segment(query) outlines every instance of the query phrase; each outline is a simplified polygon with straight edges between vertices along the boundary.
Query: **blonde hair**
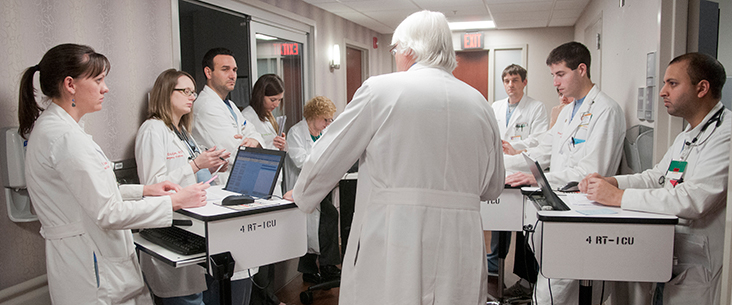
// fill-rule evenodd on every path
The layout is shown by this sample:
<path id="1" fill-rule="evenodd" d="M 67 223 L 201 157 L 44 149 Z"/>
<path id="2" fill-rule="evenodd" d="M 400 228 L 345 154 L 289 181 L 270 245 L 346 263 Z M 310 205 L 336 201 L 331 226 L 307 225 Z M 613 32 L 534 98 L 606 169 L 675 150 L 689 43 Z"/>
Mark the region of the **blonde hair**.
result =
<path id="1" fill-rule="evenodd" d="M 169 69 L 162 72 L 155 81 L 151 94 L 148 106 L 148 119 L 153 118 L 162 120 L 171 130 L 175 130 L 172 119 L 173 114 L 171 104 L 171 97 L 180 77 L 185 76 L 189 78 L 193 83 L 195 88 L 196 83 L 192 76 L 188 73 L 184 71 L 179 71 L 175 69 Z M 187 113 L 182 116 L 179 123 L 186 131 L 190 132 L 192 127 L 192 113 Z"/>
<path id="2" fill-rule="evenodd" d="M 336 112 L 336 108 L 333 102 L 329 98 L 322 96 L 316 96 L 307 102 L 304 107 L 304 116 L 306 120 L 314 119 L 320 116 L 326 117 L 327 116 L 332 116 Z"/>

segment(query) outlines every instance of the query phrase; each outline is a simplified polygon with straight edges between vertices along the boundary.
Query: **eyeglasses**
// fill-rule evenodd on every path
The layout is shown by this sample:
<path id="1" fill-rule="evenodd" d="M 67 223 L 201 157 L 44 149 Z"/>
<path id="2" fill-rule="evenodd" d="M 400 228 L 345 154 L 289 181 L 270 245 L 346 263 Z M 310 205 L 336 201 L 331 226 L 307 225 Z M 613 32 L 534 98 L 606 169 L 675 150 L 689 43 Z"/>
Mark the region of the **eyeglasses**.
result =
<path id="1" fill-rule="evenodd" d="M 396 55 L 397 51 L 397 45 L 395 44 L 391 46 L 389 50 L 390 52 L 393 56 Z"/>
<path id="2" fill-rule="evenodd" d="M 184 88 L 180 89 L 179 88 L 175 88 L 174 91 L 179 91 L 185 95 L 188 96 L 193 96 L 194 99 L 197 98 L 198 95 L 197 94 L 195 91 L 188 88 Z"/>

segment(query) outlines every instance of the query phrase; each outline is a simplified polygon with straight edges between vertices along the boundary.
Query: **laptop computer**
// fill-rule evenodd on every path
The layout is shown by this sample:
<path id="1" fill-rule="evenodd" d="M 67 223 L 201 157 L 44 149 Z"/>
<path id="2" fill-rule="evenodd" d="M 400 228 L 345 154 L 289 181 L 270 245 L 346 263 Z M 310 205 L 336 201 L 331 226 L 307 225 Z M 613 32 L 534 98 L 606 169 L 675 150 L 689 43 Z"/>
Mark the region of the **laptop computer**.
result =
<path id="1" fill-rule="evenodd" d="M 272 196 L 277 180 L 278 175 L 282 169 L 283 164 L 286 152 L 282 151 L 248 147 L 238 151 L 232 167 L 224 190 L 256 198 L 261 198 L 268 199 Z"/>
<path id="2" fill-rule="evenodd" d="M 546 201 L 546 204 L 538 203 L 543 206 L 551 206 L 551 210 L 562 211 L 566 211 L 571 210 L 556 194 L 550 187 L 548 181 L 545 176 L 541 166 L 538 161 L 531 159 L 526 153 L 522 153 L 538 185 L 539 186 Z"/>

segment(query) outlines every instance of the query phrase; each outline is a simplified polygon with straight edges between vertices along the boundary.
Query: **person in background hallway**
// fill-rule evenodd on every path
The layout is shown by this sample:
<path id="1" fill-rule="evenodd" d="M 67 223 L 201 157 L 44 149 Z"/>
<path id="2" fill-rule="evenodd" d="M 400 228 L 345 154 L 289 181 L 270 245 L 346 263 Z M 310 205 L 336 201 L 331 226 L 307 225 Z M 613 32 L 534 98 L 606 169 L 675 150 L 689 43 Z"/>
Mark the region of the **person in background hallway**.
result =
<path id="1" fill-rule="evenodd" d="M 192 122 L 191 109 L 196 96 L 194 79 L 189 73 L 172 69 L 168 69 L 160 74 L 156 80 L 152 89 L 148 106 L 148 118 L 141 126 L 137 134 L 135 144 L 135 154 L 138 176 L 143 183 L 151 184 L 167 180 L 185 186 L 207 181 L 211 178 L 211 174 L 221 165 L 226 166 L 226 160 L 231 154 L 223 149 L 202 150 L 190 134 Z M 203 304 L 203 292 L 206 288 L 205 271 L 201 266 L 195 265 L 178 268 L 173 267 L 141 251 L 140 262 L 146 282 L 155 297 L 159 298 L 162 304 Z"/>
<path id="2" fill-rule="evenodd" d="M 111 67 L 108 59 L 87 46 L 72 44 L 60 44 L 47 51 L 38 65 L 27 68 L 21 77 L 18 116 L 20 124 L 19 133 L 28 139 L 25 166 L 28 191 L 41 224 L 41 234 L 45 240 L 47 277 L 51 301 L 55 304 L 153 304 L 141 274 L 130 229 L 171 226 L 173 210 L 205 206 L 207 184 L 197 184 L 184 188 L 167 181 L 151 185 L 117 185 L 112 163 L 79 122 L 85 114 L 101 110 L 105 94 L 109 91 L 104 80 Z M 37 104 L 32 77 L 39 71 L 42 93 L 51 99 L 45 110 Z"/>
<path id="3" fill-rule="evenodd" d="M 662 159 L 656 166 L 639 174 L 609 177 L 603 177 L 596 173 L 587 176 L 579 185 L 581 192 L 587 193 L 587 197 L 602 204 L 626 209 L 675 215 L 681 219 L 675 229 L 674 258 L 679 262 L 673 266 L 673 276 L 668 283 L 638 283 L 636 304 L 705 304 L 716 305 L 720 303 L 721 280 L 722 274 L 729 162 L 730 135 L 732 124 L 732 112 L 724 107 L 720 100 L 727 73 L 721 63 L 708 55 L 697 53 L 689 53 L 673 58 L 666 70 L 660 94 L 668 113 L 673 116 L 681 117 L 690 124 L 679 134 Z M 649 298 L 655 292 L 653 303 Z"/>
<path id="4" fill-rule="evenodd" d="M 338 238 L 338 211 L 332 203 L 330 194 L 328 195 L 312 213 L 308 214 L 307 222 L 308 238 L 308 253 L 299 259 L 298 271 L 303 273 L 303 281 L 315 284 L 340 278 L 340 270 L 336 265 L 341 264 L 341 259 Z M 308 101 L 304 107 L 304 119 L 292 126 L 288 133 L 287 141 L 289 148 L 285 165 L 287 170 L 285 182 L 288 190 L 292 189 L 305 161 L 310 154 L 314 144 L 321 136 L 324 130 L 333 120 L 336 108 L 331 100 L 323 96 L 316 96 Z"/>
<path id="5" fill-rule="evenodd" d="M 199 94 L 193 105 L 193 127 L 192 134 L 197 143 L 204 147 L 211 148 L 215 147 L 224 149 L 234 155 L 229 160 L 229 170 L 233 163 L 240 146 L 251 147 L 257 147 L 262 140 L 254 129 L 240 114 L 234 102 L 225 98 L 235 88 L 238 68 L 233 54 L 230 50 L 223 48 L 214 48 L 207 51 L 202 60 L 202 67 L 206 80 L 206 85 Z M 251 295 L 252 283 L 250 277 L 258 272 L 257 268 L 235 272 L 231 279 L 232 303 L 236 305 L 248 305 Z M 206 277 L 208 288 L 204 293 L 204 303 L 209 304 L 219 304 L 219 284 L 208 273 Z M 228 171 L 219 173 L 217 181 L 222 184 L 228 180 Z"/>
<path id="6" fill-rule="evenodd" d="M 508 96 L 507 98 L 495 102 L 492 106 L 496 116 L 500 130 L 503 142 L 508 142 L 516 149 L 523 149 L 538 145 L 538 136 L 544 133 L 548 128 L 548 120 L 546 108 L 542 102 L 534 99 L 524 94 L 524 90 L 528 81 L 526 78 L 527 72 L 524 68 L 516 64 L 512 64 L 505 68 L 502 73 L 502 77 L 504 88 Z"/>
<path id="7" fill-rule="evenodd" d="M 250 105 L 244 109 L 241 113 L 245 120 L 251 125 L 249 128 L 255 132 L 260 140 L 261 148 L 277 150 L 287 151 L 287 144 L 284 132 L 284 126 L 279 126 L 272 114 L 273 110 L 279 107 L 284 95 L 284 85 L 282 79 L 278 76 L 274 74 L 264 74 L 255 83 L 252 89 L 252 95 L 249 101 Z M 259 267 L 260 273 L 254 277 L 254 282 L 259 284 L 252 289 L 252 304 L 257 305 L 280 304 L 272 286 L 274 275 L 274 264 Z M 282 181 L 283 174 L 279 173 L 273 195 L 282 196 Z"/>
<path id="8" fill-rule="evenodd" d="M 504 170 L 499 130 L 491 107 L 479 92 L 452 75 L 456 62 L 451 33 L 444 15 L 438 12 L 422 11 L 408 16 L 396 29 L 392 38 L 392 48 L 398 72 L 372 77 L 364 82 L 345 109 L 315 144 L 311 155 L 305 163 L 291 195 L 297 205 L 307 213 L 312 212 L 355 162 L 359 159 L 358 187 L 351 232 L 344 259 L 339 304 L 485 304 L 487 297 L 486 254 L 479 207 L 481 200 L 495 200 L 504 188 Z"/>
<path id="9" fill-rule="evenodd" d="M 538 136 L 546 132 L 548 125 L 547 112 L 543 103 L 524 94 L 524 90 L 528 81 L 526 77 L 527 73 L 526 69 L 516 64 L 512 64 L 503 69 L 502 76 L 504 88 L 508 97 L 498 101 L 492 105 L 498 123 L 503 144 L 510 143 L 513 148 L 522 149 L 538 145 Z M 503 294 L 508 297 L 517 297 L 521 296 L 530 297 L 532 291 L 529 285 L 535 281 L 535 276 L 529 276 L 529 280 L 523 278 L 507 289 Z M 488 267 L 489 273 L 498 273 L 498 248 L 499 232 L 494 230 L 491 234 L 491 252 L 488 256 Z M 510 235 L 506 247 L 510 246 Z M 530 258 L 533 266 L 533 258 Z"/>
<path id="10" fill-rule="evenodd" d="M 554 86 L 565 96 L 576 100 L 563 108 L 558 117 L 557 123 L 541 137 L 539 146 L 530 148 L 526 152 L 530 157 L 538 161 L 544 168 L 549 167 L 550 171 L 545 175 L 554 190 L 572 181 L 580 181 L 588 174 L 595 172 L 611 175 L 617 172 L 621 158 L 626 125 L 622 108 L 613 100 L 599 89 L 590 79 L 590 52 L 583 44 L 576 42 L 569 42 L 559 46 L 550 52 L 546 60 L 554 79 Z M 547 279 L 539 272 L 534 294 L 538 304 L 578 304 L 579 281 L 564 279 Z M 537 185 L 533 175 L 529 173 L 527 165 L 522 155 L 505 155 L 506 170 L 517 172 L 506 177 L 506 183 L 513 186 L 522 185 Z M 593 304 L 597 304 L 613 290 L 612 283 L 595 281 L 593 287 Z"/>

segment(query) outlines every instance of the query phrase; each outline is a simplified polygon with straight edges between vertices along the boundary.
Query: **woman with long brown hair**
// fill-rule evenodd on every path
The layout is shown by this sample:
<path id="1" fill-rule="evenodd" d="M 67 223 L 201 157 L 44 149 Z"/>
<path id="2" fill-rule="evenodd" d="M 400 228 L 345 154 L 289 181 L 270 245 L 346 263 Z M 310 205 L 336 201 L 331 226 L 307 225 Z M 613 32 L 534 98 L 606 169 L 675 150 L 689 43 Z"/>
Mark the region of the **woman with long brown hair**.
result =
<path id="1" fill-rule="evenodd" d="M 45 238 L 47 274 L 51 299 L 54 304 L 80 304 L 103 303 L 108 304 L 151 303 L 135 254 L 131 228 L 162 227 L 171 225 L 173 210 L 205 205 L 205 184 L 198 184 L 182 189 L 177 185 L 167 181 L 152 185 L 117 185 L 112 163 L 79 122 L 83 115 L 101 110 L 105 94 L 109 91 L 104 80 L 110 68 L 108 59 L 87 46 L 72 44 L 61 44 L 49 50 L 39 64 L 26 69 L 21 79 L 19 103 L 19 133 L 25 136 L 29 133 L 26 154 L 26 175 L 28 191 L 41 224 L 41 235 Z M 42 92 L 51 101 L 44 111 L 35 100 L 33 77 L 39 71 Z"/>
<path id="2" fill-rule="evenodd" d="M 226 160 L 231 154 L 223 149 L 217 151 L 215 147 L 208 150 L 199 147 L 191 135 L 192 118 L 191 109 L 196 98 L 194 78 L 186 72 L 170 68 L 160 74 L 154 84 L 148 105 L 148 119 L 140 126 L 135 143 L 135 153 L 138 175 L 142 183 L 154 183 L 166 180 L 185 186 L 208 181 L 221 164 L 221 171 L 226 169 Z M 206 290 L 206 285 L 204 269 L 196 265 L 179 268 L 175 268 L 164 263 L 141 251 L 140 261 L 145 278 L 152 292 L 164 304 L 203 304 L 202 291 Z"/>

